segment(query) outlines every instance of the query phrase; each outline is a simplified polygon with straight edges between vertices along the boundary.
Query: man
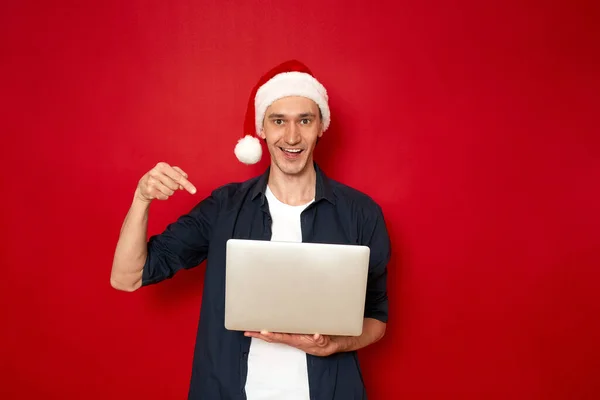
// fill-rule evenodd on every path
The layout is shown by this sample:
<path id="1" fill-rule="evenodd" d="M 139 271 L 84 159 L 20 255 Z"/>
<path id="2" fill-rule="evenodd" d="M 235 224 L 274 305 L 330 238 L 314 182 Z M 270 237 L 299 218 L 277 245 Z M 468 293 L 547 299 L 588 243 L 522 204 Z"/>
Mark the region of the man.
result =
<path id="1" fill-rule="evenodd" d="M 260 142 L 254 135 L 265 141 L 271 157 L 271 165 L 264 174 L 244 182 L 229 184 L 217 189 L 158 235 L 146 238 L 148 210 L 153 199 L 166 200 L 178 190 L 185 190 L 194 195 L 196 189 L 181 168 L 160 163 L 142 177 L 135 192 L 133 202 L 123 224 L 115 253 L 110 282 L 115 289 L 130 291 L 171 278 L 178 270 L 192 268 L 207 260 L 203 297 L 188 399 L 243 399 L 336 400 L 365 399 L 366 395 L 356 351 L 379 340 L 385 334 L 388 312 L 386 285 L 387 265 L 390 255 L 390 243 L 381 208 L 368 196 L 326 177 L 313 159 L 313 151 L 318 140 L 329 127 L 330 115 L 327 92 L 304 65 L 296 61 L 289 61 L 274 68 L 262 77 L 252 92 L 245 121 L 245 137 L 238 141 L 234 152 L 242 163 L 251 164 L 260 161 L 262 149 Z M 363 333 L 360 337 L 333 337 L 318 335 L 297 335 L 262 332 L 237 332 L 224 329 L 225 245 L 229 238 L 367 245 L 371 248 Z"/>

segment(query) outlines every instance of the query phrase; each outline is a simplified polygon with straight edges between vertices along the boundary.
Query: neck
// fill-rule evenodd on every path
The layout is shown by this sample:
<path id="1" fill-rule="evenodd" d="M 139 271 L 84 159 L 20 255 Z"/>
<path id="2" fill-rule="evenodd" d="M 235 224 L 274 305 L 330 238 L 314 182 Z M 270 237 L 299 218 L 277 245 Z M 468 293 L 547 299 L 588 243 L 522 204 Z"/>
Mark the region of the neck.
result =
<path id="1" fill-rule="evenodd" d="M 288 205 L 295 206 L 306 204 L 314 199 L 316 190 L 316 171 L 311 161 L 303 171 L 295 175 L 286 175 L 274 165 L 271 166 L 268 183 L 270 189 L 278 200 Z"/>

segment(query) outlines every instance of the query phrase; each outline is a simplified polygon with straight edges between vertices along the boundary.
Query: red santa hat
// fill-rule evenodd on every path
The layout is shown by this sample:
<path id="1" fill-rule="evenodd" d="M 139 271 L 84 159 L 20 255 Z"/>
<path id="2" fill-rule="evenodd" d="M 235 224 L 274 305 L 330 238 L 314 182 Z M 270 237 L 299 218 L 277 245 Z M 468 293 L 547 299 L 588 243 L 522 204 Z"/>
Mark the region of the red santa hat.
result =
<path id="1" fill-rule="evenodd" d="M 320 109 L 322 117 L 323 131 L 328 129 L 330 122 L 330 112 L 327 91 L 321 83 L 315 79 L 308 67 L 296 60 L 289 60 L 275 67 L 262 76 L 257 84 L 252 90 L 247 109 L 244 124 L 244 137 L 237 142 L 234 152 L 239 161 L 248 165 L 257 163 L 262 157 L 262 146 L 257 136 L 262 130 L 265 113 L 268 107 L 277 100 L 289 96 L 300 96 L 308 98 L 314 101 Z"/>

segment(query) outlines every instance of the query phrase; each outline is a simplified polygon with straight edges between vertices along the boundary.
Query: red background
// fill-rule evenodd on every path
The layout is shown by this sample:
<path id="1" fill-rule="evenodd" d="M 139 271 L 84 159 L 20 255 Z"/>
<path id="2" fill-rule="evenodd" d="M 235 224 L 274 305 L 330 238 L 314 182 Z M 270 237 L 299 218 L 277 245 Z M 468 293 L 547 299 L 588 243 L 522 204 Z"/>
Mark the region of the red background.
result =
<path id="1" fill-rule="evenodd" d="M 181 166 L 200 190 L 196 197 L 182 193 L 151 208 L 150 233 L 157 233 L 218 185 L 260 174 L 266 164 L 247 168 L 234 160 L 233 147 L 241 132 L 249 90 L 264 71 L 284 60 L 295 57 L 307 63 L 330 91 L 334 123 L 319 145 L 316 158 L 329 175 L 369 193 L 384 207 L 395 250 L 389 273 L 390 321 L 386 338 L 360 353 L 371 399 L 600 399 L 600 278 L 598 188 L 600 177 L 598 128 L 599 79 L 598 14 L 590 2 L 454 1 L 338 2 L 304 0 L 297 2 L 253 1 L 170 2 L 118 1 L 3 2 L 0 13 L 1 55 L 1 264 L 0 397 L 4 399 L 184 399 L 187 391 L 203 281 L 203 266 L 180 274 L 168 282 L 130 294 L 114 291 L 109 284 L 112 254 L 138 178 L 160 160 Z"/>

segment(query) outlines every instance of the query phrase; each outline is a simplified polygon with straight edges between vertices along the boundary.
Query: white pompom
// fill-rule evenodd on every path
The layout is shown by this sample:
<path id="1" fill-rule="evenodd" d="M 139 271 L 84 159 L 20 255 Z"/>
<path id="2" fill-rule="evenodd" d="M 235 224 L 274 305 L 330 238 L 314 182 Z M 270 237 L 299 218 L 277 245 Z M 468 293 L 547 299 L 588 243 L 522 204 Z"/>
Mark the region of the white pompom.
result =
<path id="1" fill-rule="evenodd" d="M 261 159 L 262 153 L 262 147 L 260 142 L 258 138 L 250 135 L 246 135 L 246 136 L 238 141 L 235 147 L 234 152 L 239 161 L 243 163 L 248 165 L 257 163 Z"/>

